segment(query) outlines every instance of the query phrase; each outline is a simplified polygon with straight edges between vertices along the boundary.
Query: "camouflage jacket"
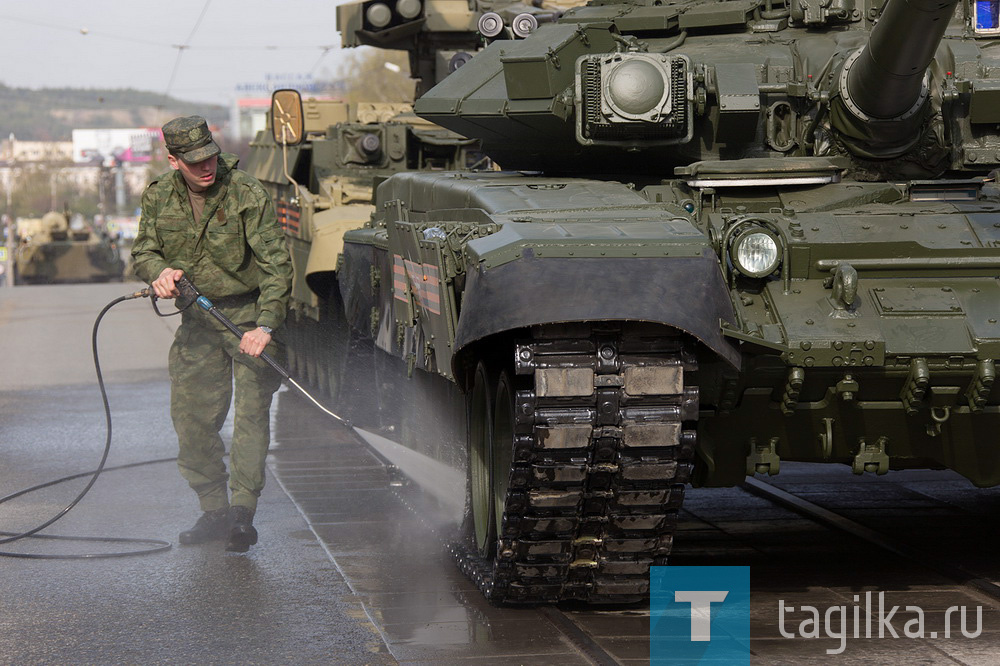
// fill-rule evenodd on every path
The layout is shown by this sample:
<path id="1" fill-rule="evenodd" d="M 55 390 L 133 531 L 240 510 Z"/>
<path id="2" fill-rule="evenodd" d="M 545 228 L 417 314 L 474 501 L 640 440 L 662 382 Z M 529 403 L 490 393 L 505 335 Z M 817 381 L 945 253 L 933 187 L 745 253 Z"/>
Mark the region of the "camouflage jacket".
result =
<path id="1" fill-rule="evenodd" d="M 197 288 L 236 323 L 264 325 L 276 328 L 284 322 L 291 287 L 292 267 L 284 235 L 276 220 L 272 201 L 258 181 L 237 168 L 237 155 L 223 153 L 219 157 L 216 182 L 208 189 L 201 220 L 194 221 L 186 185 L 179 171 L 165 173 L 153 181 L 143 193 L 140 225 L 132 250 L 135 274 L 149 284 L 167 267 L 181 269 Z M 197 306 L 185 312 L 185 318 L 196 315 L 201 322 L 216 328 L 222 327 Z"/>

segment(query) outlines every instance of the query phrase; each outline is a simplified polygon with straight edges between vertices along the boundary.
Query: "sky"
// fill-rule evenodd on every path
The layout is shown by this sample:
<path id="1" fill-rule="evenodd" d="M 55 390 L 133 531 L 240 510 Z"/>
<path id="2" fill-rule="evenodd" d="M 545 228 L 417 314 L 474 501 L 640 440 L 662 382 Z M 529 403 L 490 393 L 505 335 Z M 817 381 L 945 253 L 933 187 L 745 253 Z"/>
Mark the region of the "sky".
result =
<path id="1" fill-rule="evenodd" d="M 336 28 L 336 5 L 346 0 L 176 0 L 153 2 L 146 0 L 0 0 L 0 83 L 13 87 L 131 88 L 169 94 L 180 99 L 229 105 L 239 97 L 269 97 L 265 85 L 276 81 L 290 87 L 303 87 L 300 82 L 336 73 L 341 55 L 340 38 Z"/>

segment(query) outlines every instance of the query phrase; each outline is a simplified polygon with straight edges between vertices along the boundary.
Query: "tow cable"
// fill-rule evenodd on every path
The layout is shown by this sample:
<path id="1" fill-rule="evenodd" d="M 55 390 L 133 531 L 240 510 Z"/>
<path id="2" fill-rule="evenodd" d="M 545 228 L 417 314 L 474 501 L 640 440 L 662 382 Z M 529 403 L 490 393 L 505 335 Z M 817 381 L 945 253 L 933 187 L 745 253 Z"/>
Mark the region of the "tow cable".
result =
<path id="1" fill-rule="evenodd" d="M 148 297 L 156 314 L 161 317 L 177 315 L 196 303 L 240 339 L 244 332 L 221 312 L 209 299 L 202 295 L 186 277 L 182 277 L 176 283 L 181 295 L 176 299 L 177 311 L 163 314 L 156 305 L 157 297 L 149 287 L 115 299 L 104 307 L 95 320 L 92 333 L 92 348 L 95 370 L 104 408 L 107 434 L 100 462 L 96 469 L 63 477 L 26 488 L 0 498 L 0 505 L 23 495 L 79 478 L 90 477 L 85 487 L 71 502 L 49 519 L 37 526 L 21 533 L 0 531 L 0 546 L 26 538 L 107 543 L 122 543 L 142 545 L 147 547 L 129 551 L 73 554 L 49 554 L 0 551 L 0 556 L 31 559 L 98 559 L 150 554 L 170 550 L 172 546 L 171 542 L 155 539 L 55 535 L 38 533 L 59 520 L 74 508 L 90 490 L 104 471 L 120 470 L 153 464 L 176 461 L 176 457 L 155 459 L 109 467 L 105 466 L 110 451 L 112 438 L 112 420 L 109 401 L 100 365 L 98 350 L 98 332 L 102 319 L 111 308 L 124 301 Z M 321 404 L 267 353 L 262 353 L 260 357 L 303 395 L 324 412 L 352 430 L 356 430 L 348 420 L 334 413 Z"/>

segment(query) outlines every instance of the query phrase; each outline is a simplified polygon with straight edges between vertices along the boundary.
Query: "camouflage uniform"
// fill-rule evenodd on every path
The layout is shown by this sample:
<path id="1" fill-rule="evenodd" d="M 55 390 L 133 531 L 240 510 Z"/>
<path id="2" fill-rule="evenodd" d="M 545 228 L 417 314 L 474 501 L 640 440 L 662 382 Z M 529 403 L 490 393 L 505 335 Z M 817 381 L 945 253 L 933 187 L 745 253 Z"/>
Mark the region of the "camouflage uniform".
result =
<path id="1" fill-rule="evenodd" d="M 194 221 L 186 184 L 178 171 L 168 172 L 152 182 L 143 193 L 141 223 L 132 250 L 136 275 L 149 284 L 167 267 L 183 270 L 192 283 L 237 325 L 248 331 L 262 325 L 276 330 L 284 322 L 291 282 L 292 270 L 285 238 L 276 220 L 272 202 L 257 180 L 236 168 L 236 155 L 220 154 L 216 181 L 207 191 L 201 220 Z M 240 352 L 238 339 L 200 307 L 186 309 L 169 354 L 169 368 L 172 386 L 171 414 L 179 442 L 178 465 L 183 476 L 198 495 L 203 512 L 228 507 L 226 483 L 228 477 L 232 505 L 254 509 L 264 484 L 264 464 L 269 441 L 269 411 L 273 392 L 280 386 L 280 376 L 260 359 Z M 235 377 L 235 410 L 229 475 L 223 462 L 224 447 L 219 433 L 229 409 Z M 272 338 L 265 351 L 282 363 L 283 346 Z"/>

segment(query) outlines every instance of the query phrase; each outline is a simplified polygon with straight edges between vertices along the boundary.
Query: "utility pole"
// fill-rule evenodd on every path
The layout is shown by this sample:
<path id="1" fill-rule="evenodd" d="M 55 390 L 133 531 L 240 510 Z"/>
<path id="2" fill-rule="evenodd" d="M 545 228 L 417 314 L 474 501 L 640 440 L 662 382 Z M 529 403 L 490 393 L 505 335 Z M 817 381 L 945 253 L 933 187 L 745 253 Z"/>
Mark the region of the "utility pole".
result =
<path id="1" fill-rule="evenodd" d="M 116 209 L 116 215 L 125 215 L 126 189 L 124 175 L 124 167 L 122 161 L 115 159 L 113 170 L 114 176 L 114 181 Z"/>
<path id="2" fill-rule="evenodd" d="M 15 136 L 12 131 L 7 139 L 11 148 L 11 153 L 8 157 L 4 177 L 5 200 L 6 204 L 4 215 L 0 217 L 0 225 L 4 232 L 3 244 L 0 247 L 5 255 L 1 264 L 4 268 L 5 284 L 10 287 L 15 286 L 14 263 L 14 253 L 17 247 L 16 236 L 16 224 L 12 212 L 12 189 L 15 175 L 13 152 L 13 147 Z"/>
<path id="3" fill-rule="evenodd" d="M 5 235 L 3 248 L 5 256 L 3 264 L 4 266 L 5 284 L 10 287 L 15 286 L 14 265 L 14 259 L 13 255 L 16 249 L 15 232 L 16 228 L 12 213 L 12 186 L 13 172 L 7 171 L 5 181 L 6 206 L 3 218 Z"/>

